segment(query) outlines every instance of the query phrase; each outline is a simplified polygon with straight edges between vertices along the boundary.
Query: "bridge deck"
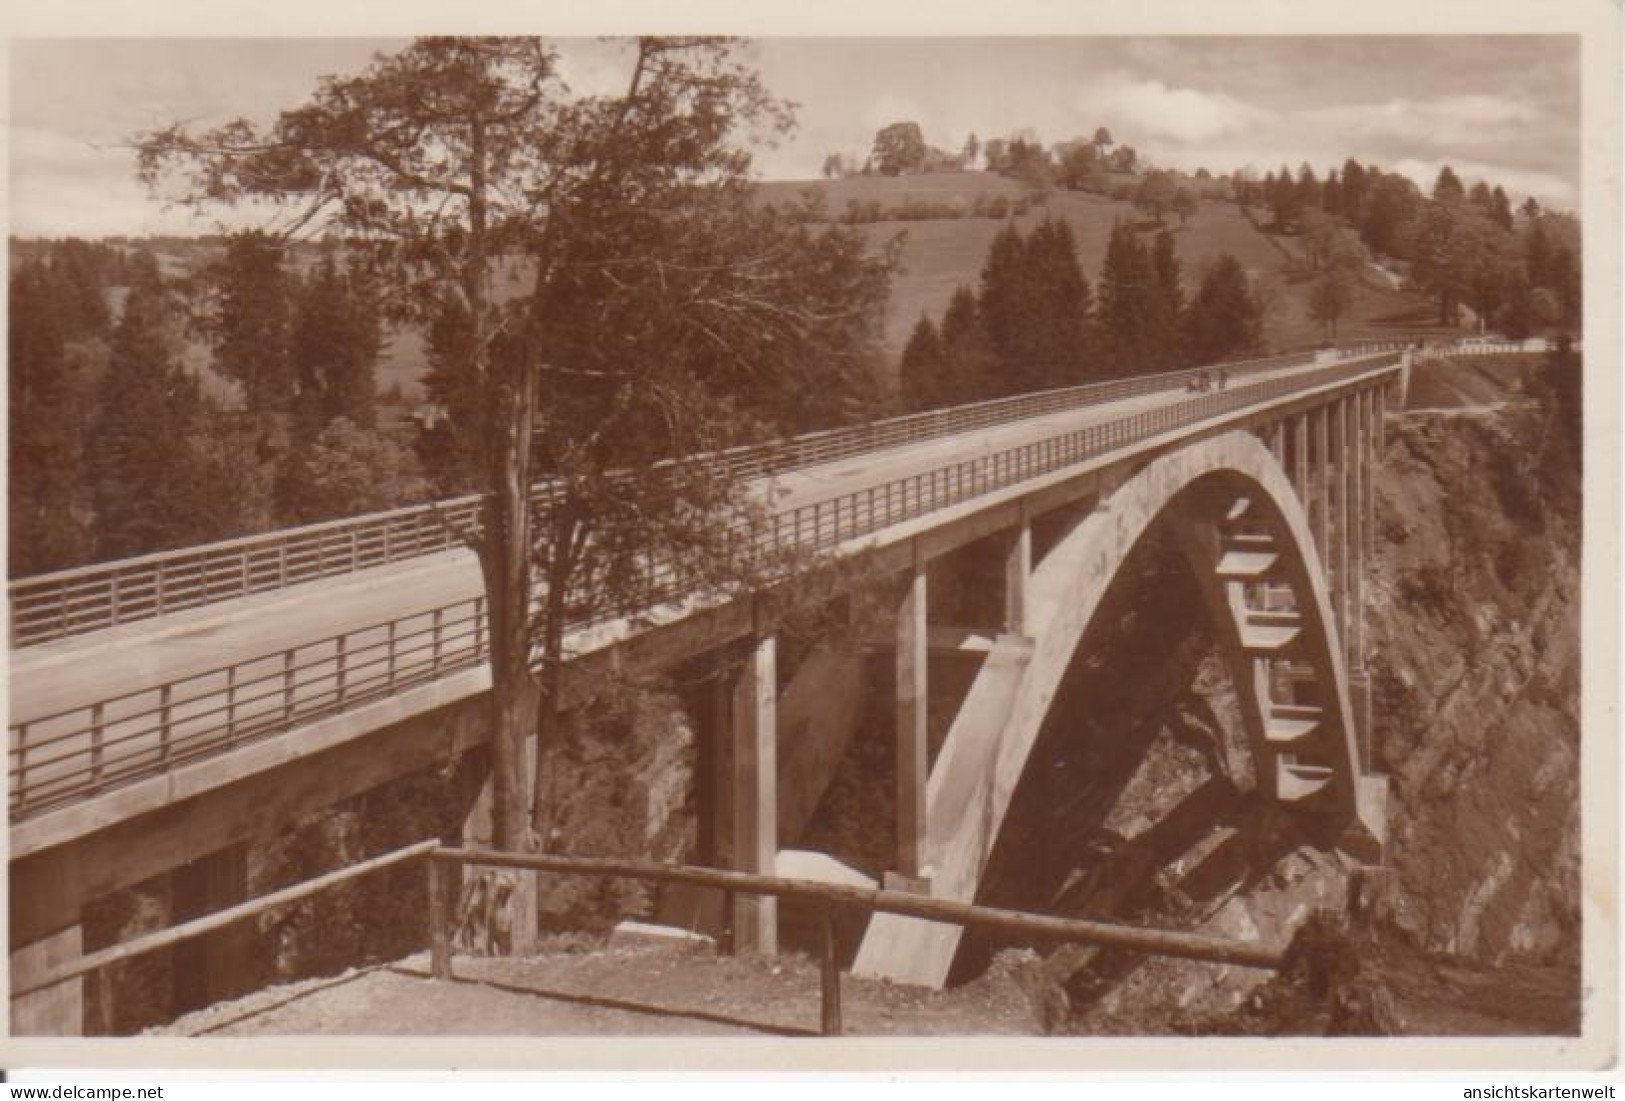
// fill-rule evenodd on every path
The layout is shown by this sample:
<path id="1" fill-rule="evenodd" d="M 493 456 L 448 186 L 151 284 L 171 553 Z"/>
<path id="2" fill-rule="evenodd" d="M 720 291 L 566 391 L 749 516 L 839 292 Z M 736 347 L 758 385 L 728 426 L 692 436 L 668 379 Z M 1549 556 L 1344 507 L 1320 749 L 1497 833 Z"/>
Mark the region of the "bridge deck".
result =
<path id="1" fill-rule="evenodd" d="M 19 726 L 31 723 L 23 765 L 28 782 L 39 787 L 38 805 L 53 805 L 72 787 L 94 792 L 120 774 L 147 774 L 196 750 L 216 752 L 239 740 L 286 729 L 294 717 L 344 707 L 346 682 L 378 677 L 387 652 L 390 689 L 396 686 L 397 633 L 419 656 L 406 684 L 441 675 L 442 613 L 461 602 L 467 611 L 450 613 L 444 630 L 446 645 L 477 654 L 483 626 L 469 601 L 480 593 L 478 567 L 470 551 L 449 552 L 14 652 L 10 677 L 13 814 L 28 808 L 17 804 Z M 1113 425 L 1188 401 L 1192 395 L 1176 388 L 849 457 L 756 482 L 780 515 L 922 474 L 1103 425 Z M 1249 374 L 1245 387 L 1303 376 L 1306 389 L 1325 365 L 1299 365 Z M 147 744 L 143 731 L 161 722 L 170 745 Z M 194 677 L 174 699 L 158 685 Z M 223 723 L 235 733 L 222 744 L 211 732 Z M 103 743 L 118 765 L 103 771 Z M 51 794 L 55 772 L 63 773 L 60 795 Z M 433 664 L 426 656 L 432 624 Z M 934 489 L 926 506 L 937 508 Z"/>
<path id="2" fill-rule="evenodd" d="M 11 653 L 10 722 L 15 724 L 183 677 L 332 636 L 360 625 L 378 623 L 472 598 L 480 592 L 479 571 L 472 552 L 453 550 L 411 561 L 134 624 L 113 631 L 83 635 Z M 770 490 L 775 511 L 785 511 L 880 483 L 1175 402 L 1188 396 L 1182 391 L 1165 391 L 981 430 L 971 438 L 951 436 L 858 456 L 757 482 L 758 491 Z M 1248 382 L 1303 373 L 1302 367 L 1260 373 Z"/>

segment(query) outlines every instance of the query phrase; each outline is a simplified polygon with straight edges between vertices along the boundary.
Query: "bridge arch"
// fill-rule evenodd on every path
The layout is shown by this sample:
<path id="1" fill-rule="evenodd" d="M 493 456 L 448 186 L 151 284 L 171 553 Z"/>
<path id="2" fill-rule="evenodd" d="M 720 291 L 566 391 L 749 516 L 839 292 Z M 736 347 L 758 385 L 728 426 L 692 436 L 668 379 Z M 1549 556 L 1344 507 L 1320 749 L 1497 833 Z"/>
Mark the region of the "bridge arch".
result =
<path id="1" fill-rule="evenodd" d="M 1348 823 L 1350 840 L 1381 842 L 1385 781 L 1365 774 L 1330 591 L 1303 504 L 1277 458 L 1251 433 L 1236 431 L 1203 439 L 1156 458 L 1114 487 L 1034 565 L 1028 584 L 1030 638 L 1001 637 L 968 692 L 930 773 L 926 796 L 926 862 L 934 896 L 971 901 L 1062 680 L 1116 577 L 1153 526 L 1171 522 L 1194 574 L 1241 706 L 1261 794 L 1294 809 Z M 854 972 L 933 986 L 944 984 L 960 940 L 959 928 L 889 915 L 875 915 L 855 961 Z"/>

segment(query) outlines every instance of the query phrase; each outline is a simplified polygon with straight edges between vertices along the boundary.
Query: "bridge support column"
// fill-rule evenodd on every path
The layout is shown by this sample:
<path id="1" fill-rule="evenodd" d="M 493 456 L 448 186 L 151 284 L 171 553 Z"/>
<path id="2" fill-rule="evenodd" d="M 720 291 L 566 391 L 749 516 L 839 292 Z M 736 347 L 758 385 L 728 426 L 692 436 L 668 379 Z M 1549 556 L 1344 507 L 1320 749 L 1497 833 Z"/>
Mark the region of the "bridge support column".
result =
<path id="1" fill-rule="evenodd" d="M 733 817 L 732 860 L 736 870 L 765 875 L 775 874 L 777 851 L 776 730 L 777 686 L 775 636 L 756 638 L 733 695 L 732 712 Z M 735 897 L 733 919 L 735 951 L 775 954 L 777 950 L 777 900 L 772 897 L 741 895 Z"/>
<path id="2" fill-rule="evenodd" d="M 1312 412 L 1314 472 L 1311 505 L 1313 530 L 1318 552 L 1324 569 L 1332 571 L 1334 559 L 1331 531 L 1331 482 L 1333 462 L 1331 454 L 1329 424 L 1333 407 L 1323 405 Z M 1334 586 L 1339 582 L 1333 577 L 1328 579 Z"/>
<path id="3" fill-rule="evenodd" d="M 896 868 L 900 876 L 918 879 L 925 874 L 927 829 L 928 729 L 927 725 L 929 694 L 928 669 L 927 575 L 923 562 L 916 560 L 908 575 L 896 622 Z"/>
<path id="4" fill-rule="evenodd" d="M 84 955 L 77 859 L 68 854 L 65 867 L 60 861 L 32 861 L 22 867 L 44 874 L 30 874 L 13 864 L 10 882 L 10 986 L 14 990 L 31 984 L 50 972 L 78 960 Z M 17 1036 L 81 1036 L 84 1032 L 84 979 L 74 978 L 10 1002 L 10 1034 Z"/>
<path id="5" fill-rule="evenodd" d="M 1031 523 L 1024 510 L 1019 525 L 1013 533 L 1007 552 L 1005 579 L 1005 607 L 1004 626 L 1007 633 L 1026 636 L 1029 619 L 1028 591 L 1032 566 L 1032 540 Z"/>
<path id="6" fill-rule="evenodd" d="M 1286 469 L 1286 455 L 1285 422 L 1277 421 L 1267 429 L 1267 444 L 1276 462 Z"/>
<path id="7" fill-rule="evenodd" d="M 1306 502 L 1310 502 L 1308 456 L 1309 443 L 1308 420 L 1307 415 L 1300 413 L 1294 417 L 1292 426 L 1293 434 L 1292 448 L 1293 458 L 1291 473 L 1293 487 L 1300 500 Z"/>
<path id="8" fill-rule="evenodd" d="M 1332 442 L 1333 500 L 1331 509 L 1334 538 L 1334 552 L 1332 558 L 1334 605 L 1339 639 L 1347 668 L 1352 668 L 1350 597 L 1353 581 L 1351 574 L 1350 547 L 1350 515 L 1349 500 L 1350 470 L 1354 457 L 1349 441 L 1350 405 L 1346 398 L 1340 398 L 1331 408 L 1333 421 Z"/>
<path id="9" fill-rule="evenodd" d="M 172 957 L 172 1008 L 182 1014 L 243 993 L 246 958 L 254 931 L 253 924 L 245 922 L 176 944 Z M 175 869 L 171 874 L 171 919 L 176 924 L 215 912 L 247 900 L 247 845 L 239 844 L 202 857 Z"/>

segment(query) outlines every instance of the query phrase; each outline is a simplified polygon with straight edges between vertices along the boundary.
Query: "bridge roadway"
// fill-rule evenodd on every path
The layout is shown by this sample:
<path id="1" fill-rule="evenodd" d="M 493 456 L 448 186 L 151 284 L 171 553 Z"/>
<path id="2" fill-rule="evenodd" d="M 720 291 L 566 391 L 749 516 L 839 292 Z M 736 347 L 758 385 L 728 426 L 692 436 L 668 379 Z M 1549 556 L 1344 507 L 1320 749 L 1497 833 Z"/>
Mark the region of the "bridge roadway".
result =
<path id="1" fill-rule="evenodd" d="M 229 677 L 240 685 L 274 680 L 289 651 L 349 632 L 351 652 L 384 645 L 386 630 L 393 657 L 395 625 L 418 614 L 426 626 L 438 610 L 480 594 L 479 570 L 471 551 L 457 550 L 12 652 L 9 688 L 13 816 L 32 808 L 18 805 L 19 771 L 25 770 L 28 784 L 49 792 L 53 773 L 85 769 L 90 734 L 83 734 L 92 708 L 100 706 L 93 722 L 125 762 L 161 753 L 138 734 L 142 720 L 162 709 L 165 724 L 183 737 L 190 712 L 200 725 L 220 710 L 229 675 L 220 672 L 217 686 L 209 678 L 229 665 L 238 664 Z M 757 481 L 754 487 L 781 514 L 884 483 L 1180 403 L 1191 395 L 1175 388 L 854 456 Z M 248 692 L 232 703 L 232 721 L 250 724 L 256 714 L 279 712 L 304 695 L 331 694 L 339 665 L 307 675 L 303 656 L 299 673 L 288 673 L 285 691 Z M 1300 364 L 1252 373 L 1232 388 L 1314 373 L 1324 365 Z M 172 705 L 154 686 L 198 676 Z M 19 728 L 27 724 L 28 752 L 19 770 Z"/>
<path id="2" fill-rule="evenodd" d="M 455 550 L 349 575 L 11 652 L 9 722 L 14 725 L 202 672 L 339 634 L 362 624 L 379 623 L 473 598 L 481 591 L 479 571 L 472 551 Z M 1177 390 L 1137 396 L 1101 405 L 983 429 L 968 449 L 964 435 L 945 437 L 858 456 L 762 480 L 753 489 L 768 494 L 776 511 L 786 511 L 887 481 L 1176 402 L 1190 395 Z M 1305 372 L 1303 366 L 1250 375 L 1248 383 Z"/>

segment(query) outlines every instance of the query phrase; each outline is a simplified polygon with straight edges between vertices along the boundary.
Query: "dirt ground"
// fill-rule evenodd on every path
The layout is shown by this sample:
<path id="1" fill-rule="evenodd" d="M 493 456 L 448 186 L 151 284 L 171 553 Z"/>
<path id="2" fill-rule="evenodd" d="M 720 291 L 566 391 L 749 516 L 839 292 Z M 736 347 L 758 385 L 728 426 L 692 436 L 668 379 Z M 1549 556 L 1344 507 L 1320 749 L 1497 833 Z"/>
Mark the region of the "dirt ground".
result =
<path id="1" fill-rule="evenodd" d="M 394 964 L 270 988 L 190 1014 L 148 1035 L 180 1036 L 327 1035 L 820 1035 L 820 980 L 817 962 L 800 955 L 725 957 L 703 950 L 634 945 L 601 948 L 568 941 L 527 960 L 457 957 L 451 982 L 430 978 L 426 954 L 416 954 Z M 1039 1032 L 1021 979 L 1027 969 L 1022 957 L 1011 955 L 978 981 L 945 993 L 842 976 L 843 1024 L 848 1035 L 1030 1035 Z"/>

